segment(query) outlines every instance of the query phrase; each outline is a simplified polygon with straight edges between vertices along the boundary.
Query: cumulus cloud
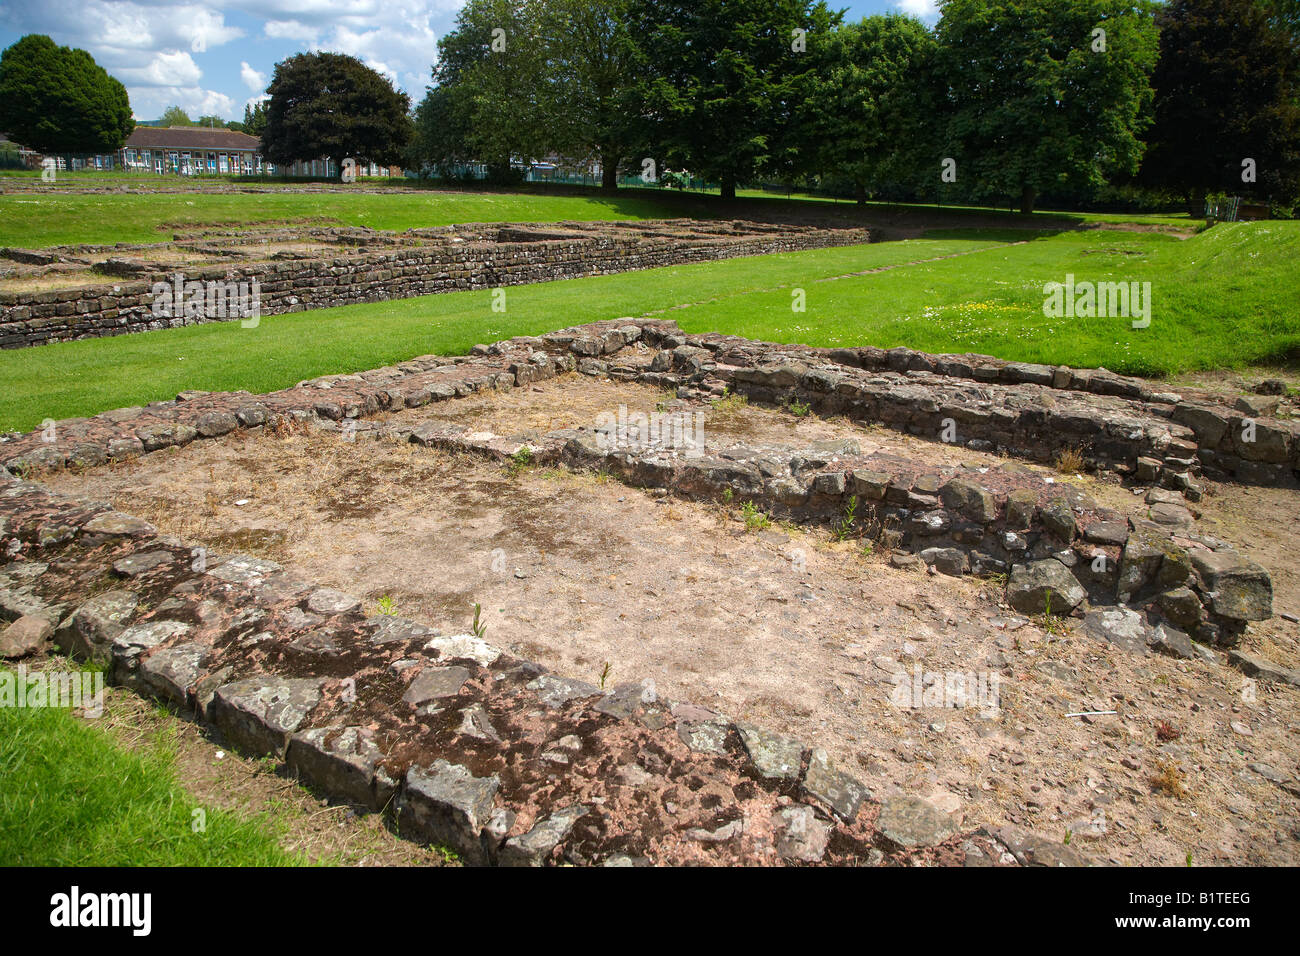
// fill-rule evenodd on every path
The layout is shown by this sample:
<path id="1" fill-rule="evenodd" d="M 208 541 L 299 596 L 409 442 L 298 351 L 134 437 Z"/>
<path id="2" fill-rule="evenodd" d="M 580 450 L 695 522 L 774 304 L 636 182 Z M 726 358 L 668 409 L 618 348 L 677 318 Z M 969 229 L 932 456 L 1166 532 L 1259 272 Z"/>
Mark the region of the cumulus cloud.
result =
<path id="1" fill-rule="evenodd" d="M 292 40 L 310 48 L 316 46 L 320 34 L 317 28 L 307 25 L 295 19 L 288 20 L 270 20 L 264 24 L 264 33 L 268 38 Z"/>
<path id="2" fill-rule="evenodd" d="M 158 86 L 138 87 L 128 86 L 128 92 L 137 118 L 158 118 L 168 106 L 178 105 L 193 119 L 206 115 L 213 115 L 227 117 L 235 115 L 237 105 L 235 100 L 223 93 L 198 87 L 166 87 Z M 242 105 L 239 110 L 242 117 Z"/>
<path id="3" fill-rule="evenodd" d="M 144 67 L 120 68 L 114 72 L 124 84 L 170 87 L 195 86 L 202 77 L 202 72 L 188 52 L 176 51 L 155 54 Z"/>
<path id="4" fill-rule="evenodd" d="M 224 15 L 207 5 L 195 3 L 171 4 L 146 0 L 44 0 L 23 2 L 6 7 L 2 20 L 18 32 L 46 32 L 62 44 L 88 49 L 107 66 L 137 58 L 138 51 L 187 50 L 200 53 L 243 37 L 244 31 L 225 22 Z"/>
<path id="5" fill-rule="evenodd" d="M 261 93 L 267 85 L 266 74 L 260 72 L 256 70 L 246 61 L 241 61 L 240 75 L 241 79 L 245 84 L 249 90 L 255 93 Z"/>
<path id="6" fill-rule="evenodd" d="M 248 91 L 261 96 L 275 62 L 297 51 L 329 51 L 353 55 L 417 98 L 429 81 L 439 35 L 450 29 L 465 0 L 182 0 L 174 4 L 168 0 L 0 0 L 0 31 L 46 33 L 62 44 L 88 49 L 98 62 L 127 85 L 137 117 L 149 119 L 171 104 L 232 117 Z M 235 51 L 229 44 L 243 37 L 245 42 Z"/>
<path id="7" fill-rule="evenodd" d="M 264 15 L 270 16 L 263 28 L 267 37 L 292 40 L 307 50 L 344 53 L 356 57 L 409 92 L 418 94 L 429 80 L 431 66 L 436 57 L 438 33 L 433 24 L 436 18 L 450 26 L 453 14 L 462 4 L 462 0 L 394 0 L 382 4 L 360 0 L 342 8 L 309 0 L 271 0 L 264 8 Z M 294 15 L 285 19 L 276 19 L 275 14 L 280 10 Z"/>

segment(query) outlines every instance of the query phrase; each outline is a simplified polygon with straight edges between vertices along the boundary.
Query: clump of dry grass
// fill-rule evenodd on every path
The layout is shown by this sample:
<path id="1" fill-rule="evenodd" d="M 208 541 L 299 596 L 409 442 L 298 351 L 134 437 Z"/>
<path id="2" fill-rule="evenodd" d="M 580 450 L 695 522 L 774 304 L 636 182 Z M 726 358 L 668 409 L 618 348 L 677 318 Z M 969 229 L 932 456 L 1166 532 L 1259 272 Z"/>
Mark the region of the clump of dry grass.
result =
<path id="1" fill-rule="evenodd" d="M 1168 761 L 1160 761 L 1157 765 L 1158 773 L 1150 779 L 1151 784 L 1154 789 L 1180 800 L 1184 799 L 1189 795 L 1185 783 L 1185 774 L 1175 763 Z"/>
<path id="2" fill-rule="evenodd" d="M 1058 452 L 1055 461 L 1055 467 L 1058 472 L 1064 474 L 1075 474 L 1081 472 L 1084 466 L 1082 450 L 1077 448 L 1067 448 Z"/>

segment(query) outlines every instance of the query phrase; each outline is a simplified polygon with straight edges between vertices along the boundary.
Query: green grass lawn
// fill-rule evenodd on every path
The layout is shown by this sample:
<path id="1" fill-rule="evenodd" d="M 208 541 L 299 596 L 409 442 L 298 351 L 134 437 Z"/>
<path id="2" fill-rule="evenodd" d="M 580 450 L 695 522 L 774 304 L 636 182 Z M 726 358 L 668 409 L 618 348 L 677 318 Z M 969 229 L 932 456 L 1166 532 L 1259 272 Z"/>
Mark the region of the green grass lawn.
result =
<path id="1" fill-rule="evenodd" d="M 679 202 L 666 203 L 640 192 L 605 197 L 594 190 L 590 195 L 552 195 L 517 193 L 457 192 L 439 190 L 348 193 L 341 192 L 133 193 L 71 193 L 52 190 L 48 193 L 15 193 L 0 195 L 0 246 L 31 248 L 80 243 L 157 242 L 170 239 L 172 230 L 159 227 L 219 223 L 256 224 L 260 222 L 313 219 L 383 230 L 397 230 L 477 222 L 527 222 L 631 220 L 687 216 Z"/>
<path id="2" fill-rule="evenodd" d="M 493 313 L 489 291 L 446 294 L 263 317 L 257 329 L 243 329 L 239 323 L 218 323 L 0 352 L 0 430 L 31 428 L 47 417 L 56 419 L 173 397 L 184 389 L 270 391 L 320 374 L 365 370 L 424 354 L 464 354 L 475 344 L 522 334 L 537 334 L 584 322 L 628 316 L 724 296 L 742 296 L 778 286 L 955 252 L 998 247 L 987 239 L 948 239 L 879 244 L 749 258 L 507 288 L 507 313 Z"/>
<path id="3" fill-rule="evenodd" d="M 269 391 L 320 374 L 359 371 L 427 353 L 462 354 L 473 344 L 598 320 L 661 312 L 691 332 L 720 331 L 776 341 L 822 345 L 904 345 L 939 352 L 983 352 L 1011 360 L 1107 367 L 1118 372 L 1159 375 L 1206 369 L 1297 363 L 1300 357 L 1300 283 L 1294 263 L 1300 260 L 1300 222 L 1222 225 L 1185 241 L 1161 234 L 1103 230 L 1055 233 L 1011 246 L 1028 233 L 953 231 L 927 239 L 741 259 L 508 288 L 506 314 L 492 312 L 490 292 L 454 293 L 263 318 L 257 330 L 223 323 L 0 352 L 0 429 L 31 429 L 40 422 L 164 398 L 186 389 Z M 1064 282 L 1068 273 L 1080 280 L 1152 282 L 1153 324 L 1139 331 L 1123 318 L 1050 319 L 1043 315 L 1044 282 Z M 959 252 L 971 255 L 826 282 L 819 279 Z M 804 288 L 807 312 L 793 313 L 792 289 Z"/>
<path id="4" fill-rule="evenodd" d="M 785 342 L 804 342 L 823 346 L 902 345 L 933 352 L 978 352 L 1012 360 L 1090 367 L 1101 366 L 1129 374 L 1160 376 L 1195 370 L 1300 363 L 1300 222 L 1222 225 L 1185 241 L 1161 234 L 1108 231 L 1068 232 L 974 256 L 914 266 L 880 275 L 809 286 L 806 314 L 792 314 L 788 293 L 773 292 L 693 306 L 673 314 L 684 329 L 718 331 Z M 1151 282 L 1152 322 L 1148 329 L 1133 329 L 1125 318 L 1050 318 L 1043 314 L 1044 283 L 1065 281 L 1069 273 L 1078 280 Z"/>
<path id="5" fill-rule="evenodd" d="M 176 781 L 172 749 L 164 736 L 143 752 L 128 752 L 119 748 L 103 731 L 61 709 L 0 709 L 0 866 L 236 866 L 302 865 L 306 860 L 284 852 L 266 823 L 215 809 L 205 809 L 204 832 L 194 832 L 194 803 Z"/>
<path id="6" fill-rule="evenodd" d="M 737 204 L 724 203 L 714 194 L 624 187 L 611 196 L 595 188 L 534 186 L 511 192 L 408 187 L 408 182 L 372 181 L 358 187 L 382 187 L 352 194 L 339 190 L 323 193 L 298 190 L 279 184 L 248 184 L 245 192 L 162 192 L 158 189 L 195 186 L 194 181 L 107 173 L 72 173 L 39 191 L 0 195 L 0 246 L 39 248 L 56 245 L 164 241 L 176 227 L 221 223 L 252 225 L 263 222 L 315 220 L 388 231 L 476 222 L 514 222 L 593 221 L 806 214 L 852 222 L 913 214 L 919 219 L 936 214 L 1001 221 L 1007 228 L 1042 229 L 1066 223 L 1133 223 L 1194 228 L 1198 223 L 1182 215 L 1040 212 L 1028 217 L 983 207 L 854 203 L 800 194 L 788 198 L 757 190 L 741 190 Z M 130 194 L 74 192 L 65 187 L 83 185 L 131 186 Z M 25 173 L 9 177 L 36 181 L 36 174 Z"/>

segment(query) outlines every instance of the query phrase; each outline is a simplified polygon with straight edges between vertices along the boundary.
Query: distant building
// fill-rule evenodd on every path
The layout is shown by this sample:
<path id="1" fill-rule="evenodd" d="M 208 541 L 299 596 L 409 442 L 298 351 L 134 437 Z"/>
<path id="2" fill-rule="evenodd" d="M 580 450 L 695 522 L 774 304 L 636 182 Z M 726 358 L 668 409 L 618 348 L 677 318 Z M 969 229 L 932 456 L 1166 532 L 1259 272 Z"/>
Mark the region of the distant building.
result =
<path id="1" fill-rule="evenodd" d="M 202 127 L 160 127 L 137 126 L 119 152 L 121 167 L 128 171 L 152 172 L 156 174 L 205 175 L 240 175 L 275 174 L 276 166 L 262 160 L 260 138 L 232 130 Z"/>
<path id="2" fill-rule="evenodd" d="M 57 170 L 120 170 L 161 175 L 190 175 L 274 176 L 330 178 L 339 176 L 338 164 L 324 159 L 299 161 L 286 166 L 268 162 L 261 156 L 261 138 L 229 129 L 192 126 L 166 127 L 138 124 L 124 144 L 116 153 L 93 155 L 51 155 Z M 382 166 L 371 163 L 356 163 L 355 174 L 359 177 L 401 177 L 404 173 L 401 166 Z M 10 148 L 28 168 L 39 168 L 45 156 L 12 143 Z"/>

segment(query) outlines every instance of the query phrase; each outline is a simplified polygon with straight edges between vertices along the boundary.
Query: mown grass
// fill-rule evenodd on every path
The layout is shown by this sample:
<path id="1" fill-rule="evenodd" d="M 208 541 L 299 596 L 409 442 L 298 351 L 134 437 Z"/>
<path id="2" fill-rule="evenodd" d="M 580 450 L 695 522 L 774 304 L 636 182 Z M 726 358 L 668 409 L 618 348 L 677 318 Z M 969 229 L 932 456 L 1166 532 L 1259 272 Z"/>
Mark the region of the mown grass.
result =
<path id="1" fill-rule="evenodd" d="M 718 331 L 780 341 L 832 346 L 869 344 L 884 347 L 903 345 L 931 352 L 978 352 L 1010 360 L 1089 367 L 1102 366 L 1129 374 L 1160 376 L 1196 370 L 1300 363 L 1300 221 L 1221 225 L 1185 241 L 1163 234 L 1110 231 L 1067 232 L 974 256 L 918 265 L 877 275 L 809 286 L 806 314 L 792 314 L 788 296 L 769 292 L 687 308 L 673 315 L 685 329 Z M 1151 282 L 1152 326 L 1135 330 L 1127 318 L 1050 318 L 1043 313 L 1045 282 L 1065 282 L 1068 274 L 1083 282 Z"/>
<path id="2" fill-rule="evenodd" d="M 288 192 L 255 191 L 230 193 L 203 192 L 169 193 L 143 191 L 129 194 L 60 192 L 55 189 L 45 193 L 13 193 L 0 196 L 0 246 L 31 248 L 80 243 L 155 242 L 171 239 L 172 228 L 217 223 L 248 225 L 271 221 L 321 220 L 343 225 L 395 230 L 479 222 L 526 222 L 632 220 L 675 217 L 686 214 L 679 203 L 666 204 L 646 195 L 548 195 L 454 191 Z"/>
<path id="3" fill-rule="evenodd" d="M 1204 369 L 1294 364 L 1300 359 L 1300 282 L 1294 264 L 1300 257 L 1300 222 L 1222 225 L 1185 241 L 1161 234 L 1100 230 L 1049 234 L 1014 245 L 1005 241 L 1035 235 L 1021 231 L 947 232 L 936 238 L 751 258 L 508 288 L 506 313 L 493 313 L 491 292 L 455 293 L 264 318 L 256 330 L 225 323 L 0 352 L 0 429 L 31 429 L 46 417 L 56 419 L 169 397 L 185 389 L 270 391 L 316 375 L 364 370 L 426 353 L 463 354 L 474 344 L 592 321 L 658 312 L 693 332 L 720 331 L 775 341 L 828 345 L 908 346 L 936 352 L 981 352 L 1012 360 L 1109 368 L 1131 374 L 1164 375 Z M 1068 273 L 1080 281 L 1150 281 L 1154 303 L 1151 327 L 1136 330 L 1123 318 L 1050 319 L 1043 314 L 1044 282 L 1064 282 Z M 806 312 L 792 312 L 792 289 L 804 289 Z M 871 275 L 819 280 L 889 265 L 900 267 Z M 958 252 L 973 253 L 944 261 L 899 265 Z"/>
<path id="4" fill-rule="evenodd" d="M 271 391 L 320 374 L 365 370 L 426 354 L 464 354 L 475 344 L 523 334 L 536 334 L 599 319 L 634 316 L 679 305 L 807 282 L 814 278 L 891 265 L 935 255 L 997 247 L 997 243 L 981 238 L 879 244 L 749 258 L 507 288 L 505 313 L 494 313 L 489 291 L 456 293 L 264 317 L 256 329 L 244 329 L 240 323 L 220 323 L 0 352 L 0 430 L 28 430 L 47 418 L 57 419 L 168 398 L 185 389 Z"/>
<path id="5" fill-rule="evenodd" d="M 164 241 L 177 228 L 223 223 L 253 225 L 264 222 L 311 220 L 392 231 L 475 222 L 527 222 L 637 220 L 641 219 L 812 216 L 852 223 L 914 215 L 919 223 L 935 214 L 999 222 L 1009 229 L 1043 229 L 1062 224 L 1131 223 L 1194 228 L 1198 223 L 1180 214 L 1146 214 L 1038 212 L 1029 217 L 984 207 L 868 203 L 864 205 L 800 194 L 787 198 L 758 190 L 742 190 L 736 203 L 723 202 L 716 194 L 626 187 L 611 195 L 593 187 L 533 185 L 512 192 L 434 187 L 412 188 L 412 181 L 375 180 L 358 183 L 356 191 L 311 192 L 282 184 L 242 184 L 243 192 L 161 191 L 196 186 L 195 181 L 109 173 L 70 173 L 36 191 L 0 195 L 0 246 L 39 248 L 56 245 Z M 131 193 L 87 193 L 68 190 L 83 186 L 130 187 Z M 36 181 L 37 173 L 12 173 L 9 178 Z M 221 177 L 203 177 L 196 185 L 219 181 Z"/>
<path id="6" fill-rule="evenodd" d="M 161 734 L 142 752 L 122 751 L 103 731 L 61 709 L 0 709 L 0 866 L 267 866 L 304 865 L 306 859 L 281 850 L 274 832 L 262 819 L 245 818 L 217 809 L 205 808 L 204 831 L 195 833 L 193 810 L 200 809 L 176 782 L 173 745 Z"/>

